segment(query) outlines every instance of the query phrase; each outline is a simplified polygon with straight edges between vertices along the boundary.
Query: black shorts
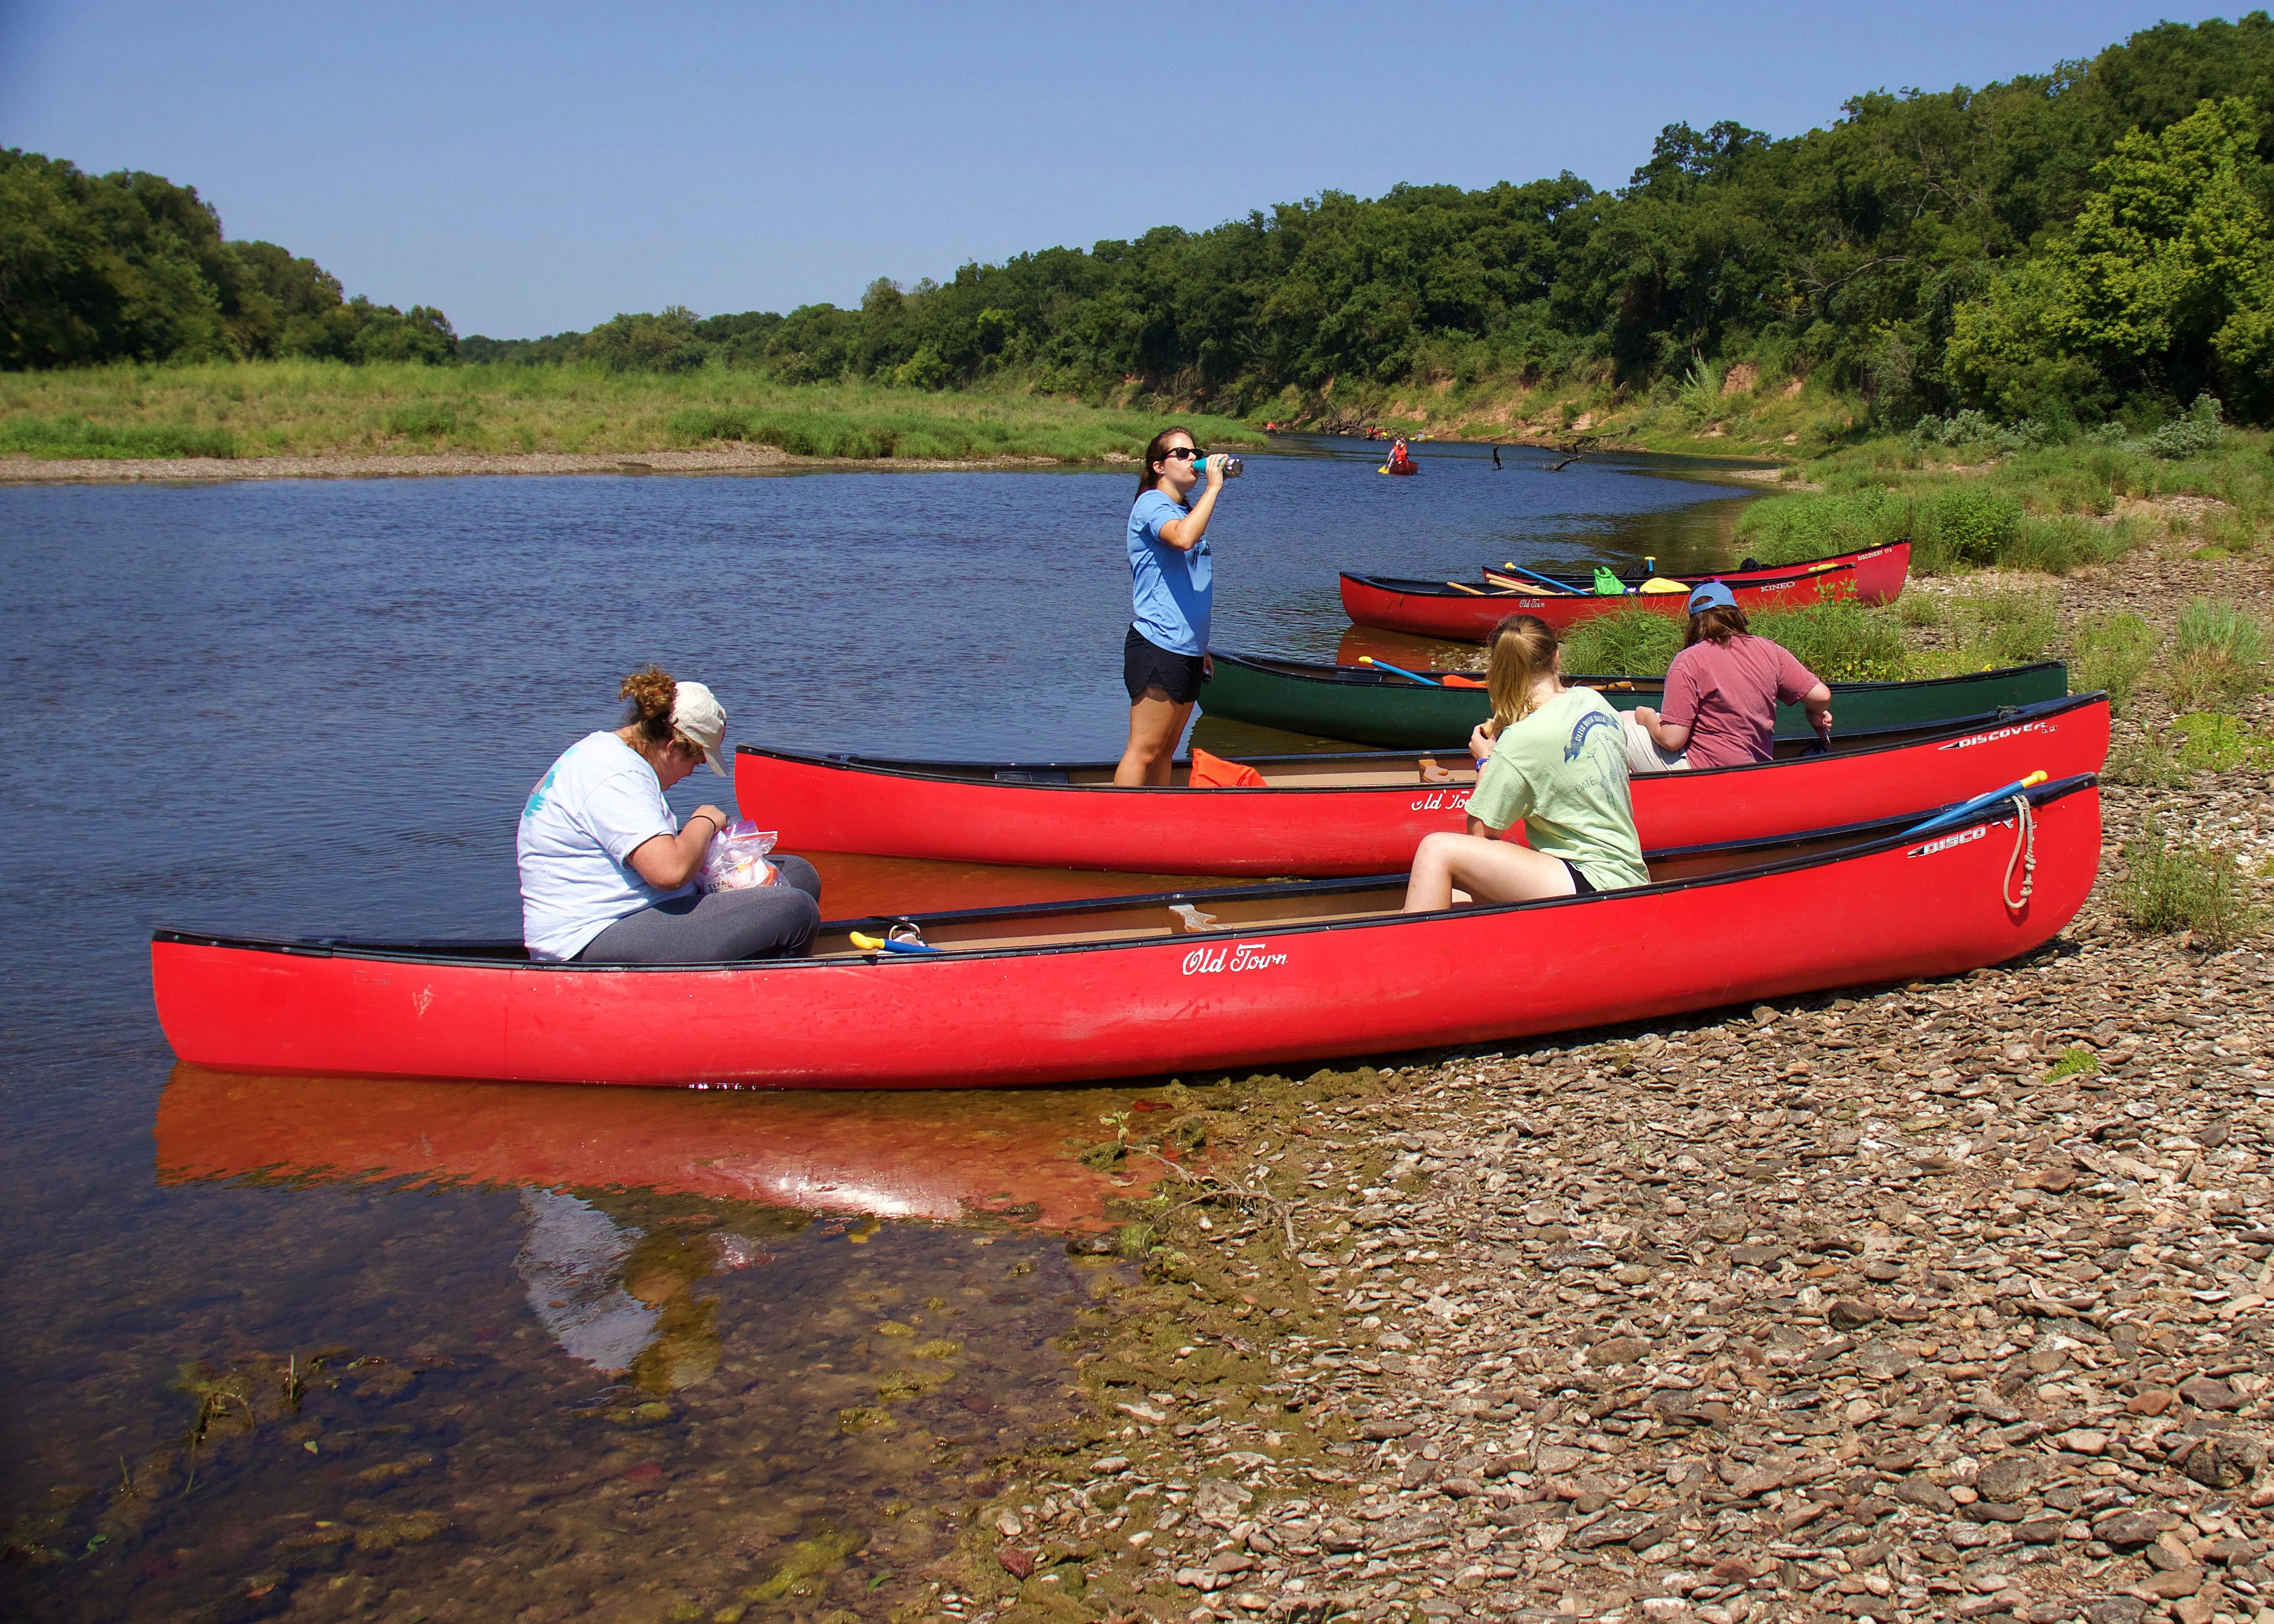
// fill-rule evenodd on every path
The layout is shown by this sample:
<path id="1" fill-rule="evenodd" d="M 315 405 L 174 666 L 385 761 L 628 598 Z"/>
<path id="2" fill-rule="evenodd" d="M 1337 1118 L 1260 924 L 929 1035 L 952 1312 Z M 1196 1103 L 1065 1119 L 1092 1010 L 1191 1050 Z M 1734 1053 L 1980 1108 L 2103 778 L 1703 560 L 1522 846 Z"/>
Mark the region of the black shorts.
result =
<path id="1" fill-rule="evenodd" d="M 1161 688 L 1176 704 L 1191 704 L 1198 699 L 1202 681 L 1203 657 L 1170 652 L 1150 643 L 1133 623 L 1125 642 L 1125 684 L 1133 706 L 1151 688 Z"/>
<path id="2" fill-rule="evenodd" d="M 1575 896 L 1584 896 L 1597 894 L 1597 889 L 1577 865 L 1568 859 L 1559 859 L 1568 869 L 1573 881 Z"/>

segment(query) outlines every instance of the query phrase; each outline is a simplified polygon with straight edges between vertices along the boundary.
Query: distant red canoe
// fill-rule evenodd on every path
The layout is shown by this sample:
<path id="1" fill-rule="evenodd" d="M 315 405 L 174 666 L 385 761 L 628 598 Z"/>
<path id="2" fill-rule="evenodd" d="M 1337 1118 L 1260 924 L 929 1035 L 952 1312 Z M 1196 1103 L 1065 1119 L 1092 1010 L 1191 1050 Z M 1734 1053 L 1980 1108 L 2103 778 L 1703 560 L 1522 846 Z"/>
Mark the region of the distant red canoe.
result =
<path id="1" fill-rule="evenodd" d="M 1405 868 L 1423 835 L 1461 829 L 1474 776 L 1465 749 L 1245 758 L 1266 778 L 1267 788 L 1189 788 L 1181 763 L 1167 788 L 1116 788 L 1112 763 L 937 763 L 805 755 L 742 746 L 735 757 L 735 794 L 744 815 L 779 832 L 783 849 L 1036 866 L 1231 876 L 1329 876 L 1383 873 Z M 2098 771 L 2110 747 L 2106 696 L 2095 693 L 1946 722 L 1837 736 L 1832 754 L 1808 754 L 1811 741 L 1781 741 L 1777 760 L 1758 765 L 1636 777 L 1631 786 L 1638 833 L 1646 850 L 1758 838 L 1807 826 L 1848 825 L 1961 799 L 1984 786 L 2044 771 L 2054 778 Z M 1453 782 L 1423 782 L 1424 759 L 1458 768 Z"/>
<path id="2" fill-rule="evenodd" d="M 1776 841 L 1659 854 L 1648 887 L 1550 901 L 1401 914 L 1403 876 L 1241 887 L 922 917 L 911 921 L 939 952 L 864 954 L 848 938 L 885 921 L 825 924 L 812 959 L 707 966 L 633 967 L 529 963 L 517 944 L 267 941 L 161 930 L 152 939 L 154 988 L 161 1023 L 180 1058 L 218 1070 L 586 1083 L 870 1088 L 996 1086 L 1285 1064 L 1510 1039 L 1843 987 L 1942 975 L 2001 962 L 2042 944 L 2070 921 L 2096 881 L 2102 830 L 2097 789 L 2085 777 L 2059 781 L 1914 839 L 1909 819 Z M 2027 895 L 2011 891 L 2025 841 L 2037 860 Z"/>
<path id="3" fill-rule="evenodd" d="M 1488 579 L 1477 585 L 1343 573 L 1339 580 L 1345 613 L 1358 625 L 1409 635 L 1474 643 L 1482 642 L 1502 618 L 1517 612 L 1536 615 L 1560 631 L 1585 620 L 1636 608 L 1678 618 L 1686 612 L 1686 593 L 1676 591 L 1600 596 L 1577 590 L 1566 594 L 1510 585 Z M 1909 543 L 1769 571 L 1671 577 L 1689 584 L 1716 578 L 1728 585 L 1738 606 L 1749 613 L 1804 605 L 1826 598 L 1853 597 L 1871 604 L 1890 601 L 1900 593 L 1908 569 Z"/>
<path id="4" fill-rule="evenodd" d="M 1410 461 L 1399 462 L 1394 461 L 1387 464 L 1385 471 L 1393 476 L 1409 476 L 1417 474 L 1420 471 L 1416 462 Z"/>

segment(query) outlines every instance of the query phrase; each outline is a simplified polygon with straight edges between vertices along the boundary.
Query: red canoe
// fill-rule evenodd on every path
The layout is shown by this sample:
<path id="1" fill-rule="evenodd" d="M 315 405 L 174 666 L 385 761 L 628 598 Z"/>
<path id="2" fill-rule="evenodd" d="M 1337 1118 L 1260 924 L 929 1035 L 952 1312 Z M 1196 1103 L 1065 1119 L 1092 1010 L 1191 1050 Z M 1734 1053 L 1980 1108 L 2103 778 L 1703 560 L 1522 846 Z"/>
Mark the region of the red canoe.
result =
<path id="1" fill-rule="evenodd" d="M 1904 822 L 1657 856 L 1651 886 L 1577 898 L 1403 915 L 1401 876 L 1233 888 L 930 916 L 914 921 L 941 952 L 866 955 L 847 936 L 882 921 L 825 924 L 812 959 L 711 966 L 639 968 L 529 963 L 517 944 L 388 944 L 248 940 L 159 930 L 152 946 L 156 1010 L 179 1057 L 212 1069 L 579 1083 L 882 1088 L 1028 1085 L 1309 1061 L 1510 1039 L 1836 988 L 1953 974 L 2010 959 L 2046 942 L 2074 917 L 2097 877 L 2102 823 L 2094 781 L 2076 777 L 1913 839 Z M 2036 860 L 2026 895 L 2014 890 L 2025 845 Z M 1190 934 L 1178 906 L 1198 909 L 1205 929 Z"/>
<path id="2" fill-rule="evenodd" d="M 1472 585 L 1344 573 L 1339 583 L 1345 613 L 1358 625 L 1413 635 L 1480 643 L 1504 616 L 1519 612 L 1536 615 L 1559 632 L 1584 620 L 1638 608 L 1677 618 L 1686 613 L 1686 594 L 1677 591 L 1600 596 L 1584 592 L 1564 594 L 1494 584 Z M 1852 557 L 1755 574 L 1694 578 L 1725 580 L 1738 607 L 1749 613 L 1798 606 L 1831 597 L 1862 596 L 1859 565 Z M 1882 555 L 1901 552 L 1907 570 L 1908 544 L 1871 556 L 1874 570 L 1889 568 Z"/>
<path id="3" fill-rule="evenodd" d="M 900 857 L 1141 872 L 1246 876 L 1381 874 L 1406 867 L 1424 834 L 1460 828 L 1474 775 L 1465 751 L 1364 753 L 1250 758 L 1268 788 L 1190 788 L 1180 763 L 1171 787 L 1115 788 L 1112 764 L 933 763 L 804 755 L 742 746 L 735 758 L 735 792 L 742 814 L 779 832 L 783 850 L 862 853 Z M 2039 769 L 2056 778 L 2099 771 L 2108 752 L 2110 723 L 2106 697 L 2094 693 L 1960 720 L 1837 736 L 1834 754 L 1805 755 L 1810 741 L 1781 741 L 1779 759 L 1760 765 L 1636 777 L 1631 792 L 1645 849 L 1712 844 L 1862 822 L 1959 800 L 1985 783 L 2014 781 Z M 1424 783 L 1420 763 L 1442 760 L 1459 769 L 1451 783 Z"/>
<path id="4" fill-rule="evenodd" d="M 1755 566 L 1707 573 L 1669 572 L 1665 577 L 1691 586 L 1714 579 L 1734 587 L 1742 583 L 1826 571 L 1852 565 L 1854 573 L 1846 590 L 1866 605 L 1884 605 L 1898 598 L 1906 585 L 1912 544 L 1905 542 L 1859 551 L 1772 566 Z M 1484 567 L 1475 584 L 1536 591 L 1538 579 L 1528 582 L 1499 564 Z M 1583 594 L 1593 591 L 1593 570 L 1584 577 L 1551 570 L 1536 572 Z"/>

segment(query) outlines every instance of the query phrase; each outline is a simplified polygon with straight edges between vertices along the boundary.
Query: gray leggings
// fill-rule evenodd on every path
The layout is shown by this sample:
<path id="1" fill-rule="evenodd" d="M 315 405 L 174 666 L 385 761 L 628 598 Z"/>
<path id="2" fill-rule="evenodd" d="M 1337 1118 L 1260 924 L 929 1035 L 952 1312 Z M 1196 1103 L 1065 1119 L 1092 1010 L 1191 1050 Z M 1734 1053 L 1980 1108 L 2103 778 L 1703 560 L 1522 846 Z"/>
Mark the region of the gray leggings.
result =
<path id="1" fill-rule="evenodd" d="M 603 930 L 576 956 L 576 962 L 635 965 L 709 964 L 772 958 L 801 957 L 809 951 L 819 920 L 820 878 L 810 862 L 795 856 L 772 855 L 780 874 L 774 884 L 758 888 L 689 895 L 659 903 L 616 921 Z"/>

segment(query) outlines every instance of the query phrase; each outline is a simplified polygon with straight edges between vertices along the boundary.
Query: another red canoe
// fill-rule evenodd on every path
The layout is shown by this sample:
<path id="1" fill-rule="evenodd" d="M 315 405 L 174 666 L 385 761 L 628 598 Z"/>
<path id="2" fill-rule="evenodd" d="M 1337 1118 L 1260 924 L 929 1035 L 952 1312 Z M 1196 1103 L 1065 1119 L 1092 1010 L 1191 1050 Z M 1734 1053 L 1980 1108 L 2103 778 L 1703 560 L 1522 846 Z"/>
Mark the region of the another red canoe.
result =
<path id="1" fill-rule="evenodd" d="M 870 955 L 853 949 L 847 934 L 884 921 L 825 924 L 810 959 L 654 968 L 529 963 L 517 944 L 374 944 L 230 938 L 160 930 L 152 947 L 156 1010 L 177 1056 L 212 1069 L 583 1083 L 877 1088 L 1006 1086 L 1285 1064 L 1510 1039 L 1848 986 L 1949 974 L 2007 960 L 2049 940 L 2072 918 L 2095 883 L 2100 846 L 2100 804 L 2091 778 L 2076 777 L 1913 839 L 1907 821 L 1766 843 L 1660 854 L 1649 887 L 1551 901 L 1400 914 L 1403 876 L 1237 888 L 932 916 L 913 921 L 941 952 Z M 1178 907 L 1194 908 L 1215 927 L 1189 934 Z M 2017 891 L 2025 846 L 2036 857 L 2028 894 Z"/>
<path id="2" fill-rule="evenodd" d="M 1687 594 L 1678 591 L 1602 596 L 1576 593 L 1568 595 L 1344 573 L 1339 579 L 1342 601 L 1351 620 L 1359 625 L 1409 635 L 1480 643 L 1504 616 L 1518 613 L 1535 615 L 1560 632 L 1582 620 L 1638 608 L 1679 619 L 1686 611 Z M 1736 605 L 1750 614 L 1770 609 L 1785 609 L 1847 594 L 1854 578 L 1852 565 L 1729 583 Z"/>
<path id="3" fill-rule="evenodd" d="M 1115 788 L 1112 763 L 936 763 L 805 755 L 742 746 L 735 758 L 735 793 L 743 815 L 779 833 L 782 849 L 1153 873 L 1263 876 L 1380 874 L 1406 867 L 1424 834 L 1460 828 L 1475 776 L 1465 750 L 1316 755 L 1247 759 L 1266 778 L 1268 788 L 1189 788 L 1180 763 L 1168 788 Z M 1919 806 L 1954 802 L 1984 784 L 2013 781 L 2040 769 L 2055 778 L 2098 771 L 2108 752 L 2110 723 L 2106 696 L 2093 693 L 1950 722 L 1836 736 L 1834 753 L 1806 755 L 1811 741 L 1781 741 L 1778 760 L 1758 765 L 1639 776 L 1631 782 L 1637 823 L 1645 850 L 1758 838 L 1793 830 L 1862 823 Z M 1440 760 L 1458 770 L 1451 782 L 1424 782 L 1420 763 Z"/>
<path id="4" fill-rule="evenodd" d="M 1719 580 L 1735 588 L 1739 583 L 1853 567 L 1848 590 L 1864 604 L 1882 605 L 1896 600 L 1906 585 L 1912 544 L 1903 543 L 1773 566 L 1758 566 L 1703 573 L 1670 572 L 1664 577 L 1694 586 L 1708 580 Z M 1487 565 L 1474 584 L 1536 591 L 1538 581 L 1527 582 L 1502 565 Z M 1584 577 L 1551 570 L 1536 572 L 1583 594 L 1593 591 L 1593 570 Z"/>
<path id="5" fill-rule="evenodd" d="M 1475 643 L 1483 641 L 1501 619 L 1514 612 L 1534 614 L 1559 631 L 1585 620 L 1638 608 L 1677 618 L 1686 613 L 1686 594 L 1677 591 L 1602 596 L 1579 590 L 1560 593 L 1487 579 L 1480 584 L 1345 574 L 1340 575 L 1341 598 L 1348 616 L 1357 625 L 1414 635 Z M 1886 603 L 1899 594 L 1907 574 L 1909 544 L 1768 570 L 1668 577 L 1690 584 L 1718 578 L 1729 586 L 1737 606 L 1750 613 L 1799 606 L 1826 598 L 1852 597 L 1869 603 Z"/>

